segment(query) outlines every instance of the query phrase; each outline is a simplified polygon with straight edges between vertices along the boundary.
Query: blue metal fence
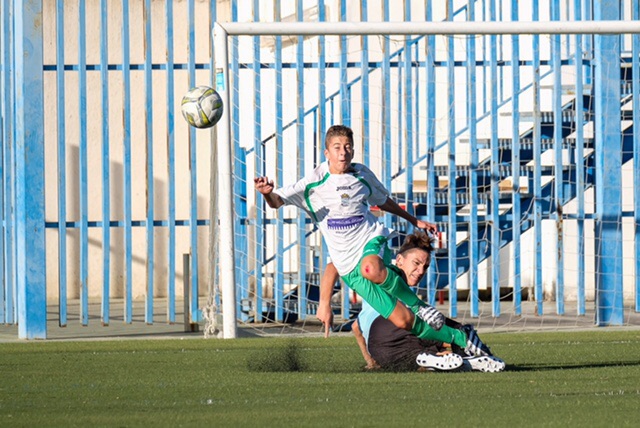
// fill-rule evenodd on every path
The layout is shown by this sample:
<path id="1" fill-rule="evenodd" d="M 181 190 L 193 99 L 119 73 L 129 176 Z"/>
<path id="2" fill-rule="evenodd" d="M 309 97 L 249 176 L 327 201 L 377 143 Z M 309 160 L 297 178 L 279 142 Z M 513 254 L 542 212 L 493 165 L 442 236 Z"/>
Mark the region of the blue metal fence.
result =
<path id="1" fill-rule="evenodd" d="M 598 218 L 584 213 L 584 193 L 594 185 L 593 176 L 584 177 L 592 167 L 592 155 L 584 159 L 584 149 L 593 147 L 593 139 L 584 140 L 584 127 L 593 123 L 593 95 L 589 96 L 589 106 L 584 106 L 584 94 L 594 92 L 589 79 L 590 71 L 602 57 L 583 50 L 592 39 L 600 41 L 601 35 L 550 36 L 548 46 L 541 45 L 541 36 L 528 37 L 532 44 L 527 58 L 520 56 L 520 37 L 513 35 L 511 56 L 497 55 L 506 45 L 504 36 L 489 36 L 481 44 L 485 59 L 476 60 L 474 39 L 469 37 L 467 71 L 469 87 L 475 83 L 475 70 L 481 70 L 485 82 L 479 88 L 481 95 L 473 90 L 467 100 L 470 118 L 462 125 L 456 124 L 456 69 L 461 65 L 454 54 L 454 38 L 449 37 L 449 47 L 440 47 L 449 54 L 446 59 L 412 58 L 408 40 L 393 67 L 383 60 L 379 66 L 388 76 L 394 67 L 398 98 L 404 101 L 392 106 L 397 112 L 397 151 L 384 159 L 398 159 L 400 173 L 407 177 L 407 188 L 397 196 L 408 201 L 424 201 L 423 196 L 413 194 L 412 166 L 422 163 L 429 153 L 412 160 L 413 150 L 420 150 L 417 144 L 407 151 L 403 146 L 413 144 L 414 124 L 421 105 L 405 97 L 416 83 L 411 74 L 415 65 L 447 69 L 448 136 L 442 143 L 434 144 L 434 153 L 447 147 L 448 165 L 438 173 L 429 176 L 430 182 L 437 185 L 436 175 L 449 177 L 445 192 L 434 189 L 425 196 L 445 203 L 427 203 L 428 207 L 441 205 L 440 215 L 427 212 L 426 218 L 440 222 L 448 236 L 447 257 L 440 257 L 430 285 L 449 286 L 450 314 L 456 316 L 456 292 L 454 279 L 469 272 L 472 314 L 477 315 L 477 266 L 490 257 L 492 308 L 492 316 L 499 316 L 501 311 L 501 290 L 504 286 L 501 270 L 500 249 L 510 244 L 515 267 L 512 296 L 516 315 L 521 313 L 523 281 L 521 270 L 522 234 L 532 228 L 535 242 L 532 288 L 537 304 L 536 313 L 543 315 L 545 298 L 552 298 L 558 315 L 565 314 L 566 291 L 565 286 L 565 222 L 577 220 L 579 235 L 575 239 L 579 246 L 577 284 L 577 315 L 584 314 L 585 299 L 584 244 L 584 221 Z M 357 111 L 351 101 L 351 93 L 363 83 L 362 75 L 350 81 L 344 72 L 350 68 L 342 47 L 338 66 L 340 70 L 339 89 L 342 122 L 349 124 L 358 122 L 367 123 L 365 114 Z M 458 166 L 456 153 L 460 136 L 467 132 L 471 135 L 472 168 Z M 577 97 L 567 104 L 563 71 L 570 66 L 578 70 Z M 478 4 L 489 20 L 498 20 L 496 2 L 470 2 L 461 14 L 469 18 Z M 511 105 L 511 136 L 507 139 L 499 136 L 498 116 L 506 103 Z M 554 254 L 553 294 L 545 296 L 542 261 Z M 543 223 L 552 219 L 556 229 L 554 251 L 543 247 Z M 595 87 L 612 86 L 604 91 L 618 101 L 614 110 L 607 110 L 606 115 L 619 114 L 620 105 L 619 85 L 595 80 Z M 596 282 L 611 281 L 617 300 L 623 297 L 622 277 L 605 278 L 602 271 L 596 271 Z M 556 3 L 550 2 L 544 19 L 565 20 L 571 18 Z M 490 122 L 490 137 L 479 145 L 474 130 L 480 121 Z M 451 215 L 457 212 L 460 199 L 465 201 L 467 192 L 471 194 L 471 216 Z M 549 111 L 543 111 L 542 86 L 551 82 L 552 100 Z M 519 97 L 534 96 L 532 111 L 520 112 Z M 622 314 L 622 301 L 597 306 L 601 310 Z M 609 4 L 595 3 L 594 9 L 610 8 L 609 13 L 621 18 L 621 10 Z M 578 214 L 565 214 L 565 204 L 578 198 Z M 512 188 L 506 200 L 500 185 L 505 178 L 511 178 Z M 489 148 L 491 156 L 481 162 L 476 156 L 479 148 Z M 518 127 L 527 116 L 533 119 L 531 129 L 524 132 Z M 539 4 L 535 1 L 530 11 L 533 21 L 540 20 Z M 529 67 L 530 80 L 522 86 L 520 68 Z M 574 1 L 574 17 L 581 18 L 584 4 Z M 489 193 L 477 194 L 478 180 L 491 189 Z M 511 2 L 513 20 L 519 19 L 518 2 Z M 457 187 L 461 177 L 467 175 L 474 184 Z M 606 136 L 620 140 L 623 134 L 609 129 Z M 298 262 L 292 271 L 301 272 L 310 267 Z M 490 239 L 480 239 L 478 229 L 490 232 Z M 521 190 L 521 179 L 529 180 L 526 193 Z M 482 99 L 480 114 L 475 113 L 476 99 Z M 268 255 L 257 266 L 267 266 L 272 260 Z M 542 162 L 551 153 L 553 163 L 547 167 Z M 617 68 L 608 63 L 607 73 L 617 73 Z M 468 232 L 469 236 L 460 243 L 459 232 Z M 511 91 L 504 82 L 509 74 L 512 80 Z M 485 206 L 486 214 L 478 215 L 478 205 Z M 370 130 L 363 124 L 359 134 L 366 135 Z M 606 258 L 598 247 L 598 259 L 603 263 Z M 340 46 L 346 46 L 344 36 L 339 36 Z M 277 170 L 278 176 L 288 170 L 280 166 Z M 622 215 L 613 224 L 622 227 Z M 433 130 L 433 123 L 427 123 L 427 133 Z M 621 243 L 619 234 L 610 241 Z M 382 179 L 389 179 L 393 174 L 385 175 L 383 168 Z M 449 10 L 454 10 L 454 2 L 448 2 Z M 355 62 L 352 66 L 363 68 L 364 64 Z M 427 105 L 427 111 L 435 109 L 433 103 Z M 428 45 L 425 56 L 434 50 Z M 385 79 L 384 85 L 390 87 L 390 79 Z M 624 57 L 614 54 L 619 63 Z M 325 103 L 334 105 L 330 96 Z M 505 201 L 511 206 L 504 212 Z M 434 296 L 432 287 L 429 294 L 432 301 Z M 459 11 L 446 16 L 452 19 Z M 424 168 L 433 168 L 430 161 Z M 405 10 L 405 20 L 411 15 Z M 567 152 L 571 160 L 563 158 Z M 302 173 L 289 170 L 288 174 Z M 388 53 L 387 60 L 395 55 Z M 300 234 L 297 243 L 303 242 Z M 426 16 L 431 8 L 426 6 Z M 590 10 L 583 13 L 590 17 Z"/>
<path id="2" fill-rule="evenodd" d="M 370 37 L 362 37 L 355 61 L 346 35 L 339 38 L 336 52 L 329 52 L 325 37 L 318 37 L 315 63 L 309 63 L 303 37 L 298 37 L 293 61 L 284 60 L 282 36 L 275 36 L 272 59 L 262 57 L 261 38 L 253 37 L 250 61 L 245 61 L 237 40 L 232 41 L 230 70 L 236 85 L 226 113 L 233 116 L 235 191 L 238 311 L 244 321 L 252 320 L 241 301 L 252 300 L 254 316 L 273 306 L 275 320 L 285 320 L 285 283 L 297 282 L 297 316 L 302 319 L 311 311 L 311 285 L 324 265 L 323 246 L 310 241 L 313 231 L 303 214 L 293 220 L 269 216 L 262 208 L 251 218 L 251 176 L 265 173 L 272 158 L 280 186 L 285 170 L 303 175 L 308 156 L 320 161 L 322 131 L 335 120 L 359 128 L 363 141 L 379 138 L 384 159 L 379 176 L 389 188 L 400 178 L 405 184 L 395 195 L 419 216 L 439 223 L 446 233 L 447 250 L 438 252 L 428 283 L 428 300 L 435 302 L 437 288 L 449 287 L 449 315 L 458 313 L 457 279 L 467 273 L 471 316 L 479 316 L 479 265 L 490 256 L 490 285 L 493 317 L 501 315 L 501 290 L 504 286 L 500 249 L 510 244 L 514 313 L 520 315 L 523 288 L 533 289 L 538 315 L 544 312 L 542 220 L 556 222 L 554 312 L 565 314 L 566 224 L 575 221 L 577 315 L 586 312 L 585 248 L 587 224 L 595 223 L 597 322 L 602 325 L 623 323 L 622 218 L 634 218 L 634 270 L 640 270 L 640 159 L 637 127 L 620 125 L 620 107 L 632 99 L 632 123 L 639 113 L 639 36 L 601 35 L 551 35 L 546 47 L 539 36 L 494 36 L 465 38 L 463 55 L 457 52 L 459 38 L 409 37 L 394 51 L 388 37 L 380 42 L 381 58 L 372 60 Z M 162 13 L 151 0 L 110 2 L 20 1 L 0 0 L 0 120 L 1 156 L 0 323 L 19 323 L 21 338 L 46 338 L 46 300 L 57 295 L 59 325 L 67 325 L 69 298 L 77 295 L 81 324 L 89 324 L 91 299 L 100 299 L 100 322 L 112 323 L 112 299 L 124 301 L 122 321 L 132 323 L 134 307 L 141 295 L 147 324 L 159 320 L 153 305 L 159 296 L 166 299 L 166 322 L 175 323 L 178 267 L 175 252 L 190 252 L 190 317 L 200 321 L 199 299 L 204 292 L 202 271 L 211 263 L 200 243 L 211 225 L 203 183 L 212 172 L 201 162 L 216 140 L 175 119 L 181 93 L 198 83 L 216 84 L 210 29 L 215 20 L 281 20 L 284 8 L 279 0 L 270 3 L 273 16 L 264 16 L 266 7 L 257 1 L 163 3 Z M 481 0 L 447 1 L 445 13 L 430 2 L 404 2 L 402 11 L 392 10 L 390 0 L 357 2 L 317 0 L 318 21 L 370 20 L 379 14 L 383 20 L 500 20 L 507 9 L 513 21 L 638 18 L 639 1 L 575 1 L 566 3 Z M 245 70 L 252 71 L 252 144 L 244 146 L 241 98 L 246 96 Z M 621 166 L 633 158 L 633 211 L 623 211 Z M 534 247 L 531 283 L 522 283 L 523 234 L 532 229 Z M 379 117 L 372 117 L 373 72 L 394 78 L 381 79 Z M 438 99 L 446 99 L 447 138 L 437 141 Z M 297 162 L 283 160 L 285 132 L 293 126 Z M 563 70 L 573 69 L 575 98 L 564 104 Z M 511 105 L 509 139 L 499 133 L 499 113 L 505 105 Z M 527 112 L 521 111 L 524 95 L 533 97 L 531 128 L 523 133 L 521 127 Z M 542 110 L 541 87 L 552 79 L 552 107 L 548 115 Z M 53 27 L 55 55 L 44 51 L 46 26 Z M 309 98 L 309 85 L 330 80 L 337 69 L 336 92 L 321 84 Z M 461 138 L 467 138 L 470 156 L 465 166 L 458 161 Z M 589 215 L 584 193 L 595 186 L 595 213 Z M 298 94 L 290 117 L 284 103 L 287 90 Z M 291 13 L 301 22 L 308 2 L 297 1 Z M 267 72 L 274 85 L 272 100 L 262 96 Z M 285 272 L 284 254 L 296 250 L 296 265 Z M 364 143 L 361 157 L 366 164 L 379 155 Z M 546 150 L 554 149 L 553 168 L 541 167 Z M 640 310 L 640 279 L 634 279 L 635 311 Z M 284 241 L 290 223 L 295 225 L 295 242 Z M 507 196 L 499 188 L 507 177 L 513 184 Z M 486 143 L 478 134 L 486 122 L 490 133 Z M 447 163 L 437 166 L 437 154 L 447 151 Z M 429 191 L 418 191 L 414 183 L 423 178 Z M 563 212 L 569 201 L 576 202 L 575 214 Z M 247 239 L 252 223 L 256 226 L 253 247 Z M 341 308 L 347 316 L 350 303 L 345 292 Z M 87 63 L 91 52 L 98 52 L 99 63 Z M 585 127 L 595 125 L 594 137 L 585 136 Z M 97 6 L 98 23 L 87 19 Z M 489 159 L 479 158 L 480 149 L 489 149 Z M 266 111 L 273 112 L 274 122 L 266 124 Z M 76 27 L 74 41 L 64 30 Z M 439 177 L 448 178 L 446 188 L 440 188 Z M 528 180 L 528 194 L 521 187 L 521 179 Z M 262 298 L 271 283 L 272 298 Z M 98 106 L 90 103 L 99 89 Z M 262 273 L 271 262 L 273 275 Z M 97 155 L 99 171 L 91 169 Z M 447 81 L 445 92 L 436 84 Z M 425 176 L 414 176 L 418 166 Z M 307 99 L 319 100 L 310 108 Z M 287 80 L 295 72 L 295 85 Z M 45 141 L 56 149 L 47 151 Z"/>
<path id="3" fill-rule="evenodd" d="M 42 305 L 52 295 L 58 296 L 58 321 L 61 326 L 68 324 L 68 304 L 77 295 L 80 324 L 89 324 L 89 299 L 100 299 L 100 320 L 107 326 L 113 316 L 110 303 L 114 298 L 124 301 L 122 320 L 130 324 L 137 295 L 144 294 L 145 322 L 156 322 L 153 299 L 160 295 L 167 300 L 166 322 L 176 322 L 176 250 L 191 253 L 191 320 L 199 320 L 198 284 L 201 265 L 197 243 L 209 221 L 202 214 L 202 202 L 198 200 L 197 161 L 202 152 L 203 138 L 181 126 L 180 142 L 189 142 L 187 185 L 176 174 L 176 100 L 200 78 L 196 70 L 204 70 L 213 84 L 211 48 L 206 53 L 209 62 L 196 61 L 195 46 L 212 44 L 209 31 L 195 36 L 196 1 L 187 1 L 189 55 L 185 62 L 175 63 L 175 51 L 181 52 L 173 26 L 180 18 L 174 16 L 174 2 L 165 2 L 164 14 L 159 16 L 150 0 L 90 3 L 82 0 L 75 3 L 59 1 L 2 2 L 0 29 L 2 95 L 0 127 L 2 138 L 2 260 L 1 313 L 2 323 L 20 323 L 20 337 L 35 338 L 46 336 L 46 311 Z M 176 191 L 190 194 L 188 216 L 184 220 L 176 217 Z M 53 26 L 55 56 L 43 54 L 46 26 Z M 144 211 L 135 208 L 139 184 L 137 171 L 143 171 Z M 99 230 L 100 274 L 90 268 L 95 261 L 96 243 L 92 242 L 93 230 Z M 134 31 L 142 35 L 144 50 L 133 62 Z M 175 229 L 180 227 L 190 229 L 187 245 L 178 246 Z M 55 262 L 48 258 L 44 245 L 45 227 L 49 244 L 57 241 Z M 209 3 L 205 15 L 208 29 L 216 19 L 216 2 Z M 145 250 L 142 256 L 136 250 L 136 228 L 143 228 Z M 98 38 L 90 39 L 89 16 L 98 16 Z M 167 105 L 158 108 L 155 99 L 164 80 Z M 159 174 L 166 178 L 166 194 L 159 194 L 155 184 Z M 158 285 L 157 259 L 166 260 L 167 269 Z M 134 278 L 135 259 L 143 259 L 143 277 Z M 158 171 L 157 153 L 166 150 L 165 171 Z M 164 62 L 153 56 L 156 44 L 164 45 Z M 50 158 L 44 159 L 45 141 L 56 146 Z M 54 123 L 55 136 L 44 136 L 46 122 Z M 89 158 L 99 156 L 100 171 L 92 171 Z M 45 194 L 43 174 L 49 171 L 50 194 Z M 55 111 L 43 111 L 46 100 L 55 99 Z M 166 234 L 166 247 L 158 248 L 156 236 Z M 86 62 L 93 52 L 100 52 L 97 65 Z M 99 106 L 89 104 L 98 89 Z M 163 203 L 163 219 L 158 213 L 159 198 Z M 92 128 L 98 115 L 99 133 Z M 114 93 L 122 95 L 120 103 L 113 100 Z M 56 212 L 45 208 L 45 202 L 57 208 Z M 165 135 L 157 136 L 158 122 Z M 164 38 L 158 35 L 164 22 Z M 109 29 L 110 18 L 118 24 Z M 137 154 L 143 145 L 142 162 Z M 74 31 L 75 40 L 71 40 L 69 31 Z M 77 249 L 77 258 L 68 258 Z M 167 255 L 160 258 L 158 249 Z"/>

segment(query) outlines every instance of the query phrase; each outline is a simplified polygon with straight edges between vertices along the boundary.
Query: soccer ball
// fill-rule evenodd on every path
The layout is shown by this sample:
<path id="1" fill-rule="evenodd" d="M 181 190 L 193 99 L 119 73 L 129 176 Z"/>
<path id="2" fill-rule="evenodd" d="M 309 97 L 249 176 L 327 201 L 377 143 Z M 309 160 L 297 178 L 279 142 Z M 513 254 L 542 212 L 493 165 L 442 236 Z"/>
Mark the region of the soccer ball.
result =
<path id="1" fill-rule="evenodd" d="M 221 117 L 223 112 L 223 105 L 221 97 L 213 88 L 206 86 L 198 86 L 189 90 L 184 96 L 182 100 L 181 107 L 182 113 L 187 122 L 192 126 L 199 128 L 209 128 L 215 125 Z"/>

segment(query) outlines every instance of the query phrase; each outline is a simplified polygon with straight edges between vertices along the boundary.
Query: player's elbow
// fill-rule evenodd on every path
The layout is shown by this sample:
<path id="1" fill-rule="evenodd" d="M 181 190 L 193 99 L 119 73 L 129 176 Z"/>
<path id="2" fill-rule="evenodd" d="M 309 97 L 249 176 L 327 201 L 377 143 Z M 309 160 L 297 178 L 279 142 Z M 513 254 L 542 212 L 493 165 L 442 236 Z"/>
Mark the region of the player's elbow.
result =
<path id="1" fill-rule="evenodd" d="M 380 284 L 384 282 L 387 276 L 387 271 L 381 259 L 376 255 L 368 255 L 363 258 L 361 264 L 361 275 L 365 278 L 377 284 Z"/>
<path id="2" fill-rule="evenodd" d="M 409 331 L 411 331 L 413 327 L 414 321 L 414 317 L 413 313 L 406 308 L 402 303 L 398 301 L 395 308 L 390 316 L 389 316 L 388 320 L 394 324 L 397 328 Z"/>
<path id="3" fill-rule="evenodd" d="M 397 327 L 404 330 L 409 331 L 411 331 L 413 327 L 413 320 L 410 318 L 406 318 L 408 319 L 399 320 L 398 323 Z"/>
<path id="4" fill-rule="evenodd" d="M 284 205 L 284 201 L 278 196 L 273 194 L 271 194 L 267 197 L 265 197 L 265 199 L 270 208 L 277 209 Z"/>
<path id="5" fill-rule="evenodd" d="M 379 204 L 378 207 L 383 210 L 385 211 L 389 211 L 392 209 L 393 201 L 391 198 L 387 197 L 387 198 L 383 204 Z"/>

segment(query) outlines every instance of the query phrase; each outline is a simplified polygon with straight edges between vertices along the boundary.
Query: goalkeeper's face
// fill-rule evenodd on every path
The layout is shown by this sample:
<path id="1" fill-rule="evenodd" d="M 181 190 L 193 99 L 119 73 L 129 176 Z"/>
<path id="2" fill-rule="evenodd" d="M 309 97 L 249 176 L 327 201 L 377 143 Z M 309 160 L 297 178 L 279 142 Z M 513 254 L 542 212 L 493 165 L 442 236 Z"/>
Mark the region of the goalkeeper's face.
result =
<path id="1" fill-rule="evenodd" d="M 332 136 L 326 144 L 325 155 L 329 164 L 330 173 L 335 174 L 343 174 L 349 171 L 354 153 L 352 140 L 345 136 Z"/>
<path id="2" fill-rule="evenodd" d="M 397 255 L 396 260 L 396 266 L 400 268 L 405 274 L 408 286 L 417 286 L 425 274 L 430 264 L 430 254 L 422 249 L 416 248 Z"/>

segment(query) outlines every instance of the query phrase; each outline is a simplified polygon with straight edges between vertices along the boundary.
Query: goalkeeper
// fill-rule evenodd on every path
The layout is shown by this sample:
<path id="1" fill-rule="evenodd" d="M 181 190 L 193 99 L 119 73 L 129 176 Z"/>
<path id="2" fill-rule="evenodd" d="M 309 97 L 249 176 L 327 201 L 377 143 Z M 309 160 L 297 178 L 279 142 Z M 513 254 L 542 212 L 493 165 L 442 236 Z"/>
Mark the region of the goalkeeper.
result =
<path id="1" fill-rule="evenodd" d="M 348 286 L 355 291 L 379 313 L 399 328 L 410 331 L 419 338 L 437 340 L 461 346 L 468 355 L 482 355 L 486 354 L 474 331 L 465 331 L 444 326 L 444 316 L 435 309 L 419 299 L 398 273 L 385 265 L 385 260 L 390 261 L 387 239 L 391 232 L 370 212 L 369 205 L 376 205 L 383 210 L 403 218 L 417 228 L 436 231 L 435 225 L 419 220 L 404 210 L 390 197 L 387 190 L 366 166 L 352 162 L 354 154 L 353 131 L 346 126 L 334 125 L 327 130 L 324 153 L 327 159 L 306 176 L 295 183 L 275 190 L 274 183 L 266 177 L 254 178 L 255 189 L 262 194 L 270 207 L 278 208 L 284 205 L 293 205 L 306 211 L 322 233 L 337 271 Z M 322 296 L 317 317 L 323 321 L 332 313 L 328 296 Z"/>
<path id="2" fill-rule="evenodd" d="M 459 368 L 487 372 L 498 372 L 504 370 L 505 364 L 502 360 L 492 355 L 482 356 L 466 356 L 459 347 L 432 340 L 423 340 L 404 330 L 399 329 L 382 317 L 367 303 L 363 301 L 363 308 L 352 328 L 369 369 L 381 367 L 385 369 L 400 370 L 414 370 L 422 367 L 431 370 L 451 370 Z M 408 285 L 414 287 L 418 285 L 425 274 L 430 264 L 432 248 L 431 240 L 423 233 L 414 233 L 406 238 L 396 257 L 396 266 L 407 281 Z M 333 284 L 338 279 L 334 266 L 329 265 L 325 271 L 322 282 Z M 457 329 L 471 329 L 471 326 L 465 326 L 447 317 L 444 325 Z"/>

